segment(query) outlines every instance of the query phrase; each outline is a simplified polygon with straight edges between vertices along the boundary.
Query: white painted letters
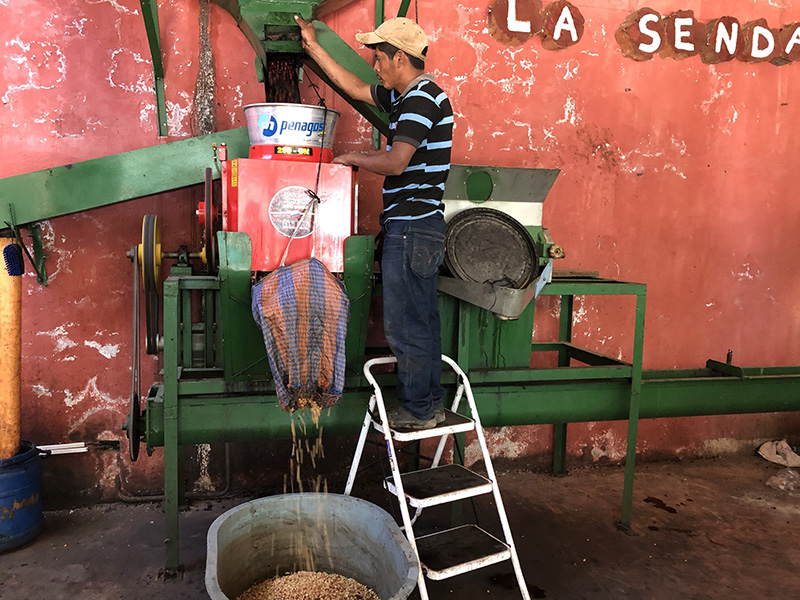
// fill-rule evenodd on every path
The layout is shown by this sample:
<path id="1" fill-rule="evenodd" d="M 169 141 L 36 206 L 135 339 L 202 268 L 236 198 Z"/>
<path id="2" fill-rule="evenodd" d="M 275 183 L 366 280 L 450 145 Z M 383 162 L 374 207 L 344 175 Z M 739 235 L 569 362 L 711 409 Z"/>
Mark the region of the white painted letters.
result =
<path id="1" fill-rule="evenodd" d="M 724 42 L 727 52 L 732 55 L 736 52 L 738 37 L 739 25 L 735 22 L 731 24 L 731 30 L 729 33 L 722 22 L 720 22 L 716 30 L 715 51 L 718 55 L 721 51 Z"/>
<path id="2" fill-rule="evenodd" d="M 531 21 L 521 21 L 517 19 L 517 5 L 516 7 L 517 0 L 508 0 L 508 9 L 507 24 L 509 32 L 524 33 L 531 33 Z"/>
<path id="3" fill-rule="evenodd" d="M 771 55 L 775 47 L 775 41 L 772 32 L 767 28 L 760 26 L 754 26 L 752 33 L 753 35 L 751 53 L 752 57 L 758 59 L 766 58 Z M 764 40 L 767 45 L 763 47 L 759 40 Z"/>
<path id="4" fill-rule="evenodd" d="M 794 31 L 785 48 L 785 53 L 789 54 L 793 48 L 793 46 L 800 44 L 800 27 L 797 27 Z"/>
<path id="5" fill-rule="evenodd" d="M 694 43 L 683 41 L 690 36 L 692 32 L 687 28 L 691 27 L 694 22 L 694 18 L 684 17 L 682 18 L 674 18 L 675 34 L 674 46 L 676 50 L 692 52 L 696 49 Z"/>
<path id="6" fill-rule="evenodd" d="M 648 29 L 646 25 L 659 22 L 659 16 L 655 14 L 648 14 L 643 16 L 639 23 L 639 31 L 651 38 L 651 42 L 647 44 L 643 43 L 639 44 L 639 50 L 643 52 L 650 53 L 656 52 L 659 48 L 661 44 L 661 37 L 658 32 Z"/>
<path id="7" fill-rule="evenodd" d="M 572 13 L 566 5 L 562 11 L 554 30 L 553 38 L 557 40 L 560 39 L 562 31 L 568 31 L 573 42 L 578 42 L 578 33 L 573 18 Z"/>

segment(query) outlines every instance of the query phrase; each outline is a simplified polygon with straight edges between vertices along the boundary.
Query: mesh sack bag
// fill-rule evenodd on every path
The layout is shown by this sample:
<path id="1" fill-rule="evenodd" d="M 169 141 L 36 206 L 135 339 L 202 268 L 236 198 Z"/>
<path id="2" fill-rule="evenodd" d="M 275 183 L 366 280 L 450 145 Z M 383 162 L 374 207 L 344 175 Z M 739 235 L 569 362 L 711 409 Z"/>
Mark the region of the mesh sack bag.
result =
<path id="1" fill-rule="evenodd" d="M 253 316 L 262 332 L 279 402 L 285 412 L 313 405 L 326 408 L 338 403 L 343 391 L 345 367 L 345 340 L 349 315 L 349 301 L 342 284 L 318 259 L 310 258 L 281 267 L 253 285 L 251 295 Z"/>

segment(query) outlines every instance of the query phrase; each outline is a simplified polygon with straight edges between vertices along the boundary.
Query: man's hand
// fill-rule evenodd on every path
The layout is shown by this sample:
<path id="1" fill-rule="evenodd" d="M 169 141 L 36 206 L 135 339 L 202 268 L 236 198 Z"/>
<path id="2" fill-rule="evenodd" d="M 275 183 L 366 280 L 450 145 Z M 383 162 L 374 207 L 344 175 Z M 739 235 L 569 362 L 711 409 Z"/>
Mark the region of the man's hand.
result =
<path id="1" fill-rule="evenodd" d="M 303 48 L 308 51 L 310 47 L 317 43 L 315 30 L 313 24 L 305 21 L 297 14 L 293 17 L 300 28 Z"/>
<path id="2" fill-rule="evenodd" d="M 389 151 L 385 151 L 358 153 L 348 153 L 337 156 L 332 162 L 338 164 L 356 166 L 384 176 L 399 175 L 405 171 L 416 149 L 413 145 L 403 142 L 395 142 Z"/>
<path id="3" fill-rule="evenodd" d="M 357 166 L 356 163 L 357 157 L 362 155 L 355 153 L 346 153 L 333 158 L 332 163 L 335 164 L 348 165 L 353 166 Z"/>
<path id="4" fill-rule="evenodd" d="M 312 61 L 318 65 L 332 81 L 335 87 L 339 88 L 351 98 L 374 106 L 375 102 L 371 94 L 370 85 L 337 63 L 328 53 L 318 41 L 313 23 L 308 23 L 298 15 L 293 16 L 300 29 L 302 41 L 302 46 Z"/>

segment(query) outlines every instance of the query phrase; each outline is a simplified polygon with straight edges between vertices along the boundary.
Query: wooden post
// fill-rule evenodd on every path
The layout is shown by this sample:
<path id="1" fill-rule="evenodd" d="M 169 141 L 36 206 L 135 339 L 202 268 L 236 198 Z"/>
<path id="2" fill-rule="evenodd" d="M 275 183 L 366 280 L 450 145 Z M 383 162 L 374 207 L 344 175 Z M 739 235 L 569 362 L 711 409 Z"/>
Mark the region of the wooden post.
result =
<path id="1" fill-rule="evenodd" d="M 21 277 L 8 275 L 4 262 L 0 259 L 0 460 L 11 458 L 18 452 L 20 441 L 20 382 L 21 360 Z M 0 249 L 15 241 L 13 239 L 0 238 Z"/>

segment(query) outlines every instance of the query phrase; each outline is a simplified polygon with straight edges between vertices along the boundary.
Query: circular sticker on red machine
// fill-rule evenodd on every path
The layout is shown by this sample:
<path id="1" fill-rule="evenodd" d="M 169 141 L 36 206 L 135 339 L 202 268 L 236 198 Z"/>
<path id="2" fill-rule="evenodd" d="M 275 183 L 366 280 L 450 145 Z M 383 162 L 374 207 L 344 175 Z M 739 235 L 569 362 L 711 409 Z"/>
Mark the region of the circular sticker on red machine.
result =
<path id="1" fill-rule="evenodd" d="M 297 186 L 289 186 L 278 191 L 272 198 L 269 205 L 269 215 L 272 225 L 278 232 L 287 237 L 303 238 L 311 234 L 313 230 L 314 209 L 309 206 L 312 199 L 305 187 Z"/>

